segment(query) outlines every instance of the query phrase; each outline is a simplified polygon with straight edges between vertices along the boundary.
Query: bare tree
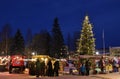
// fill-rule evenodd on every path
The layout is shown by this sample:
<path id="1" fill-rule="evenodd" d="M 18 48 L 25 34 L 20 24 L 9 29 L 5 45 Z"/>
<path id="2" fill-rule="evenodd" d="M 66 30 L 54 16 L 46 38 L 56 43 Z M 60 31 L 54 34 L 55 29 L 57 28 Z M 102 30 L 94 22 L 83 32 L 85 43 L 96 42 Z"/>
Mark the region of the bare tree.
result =
<path id="1" fill-rule="evenodd" d="M 38 53 L 36 54 L 43 55 L 48 55 L 49 53 L 49 49 L 50 37 L 49 32 L 48 34 L 47 30 L 41 30 L 41 32 L 37 34 L 34 35 L 32 42 L 32 50 L 36 52 Z"/>
<path id="2" fill-rule="evenodd" d="M 7 24 L 3 26 L 1 34 L 1 42 L 2 46 L 1 44 L 2 50 L 3 53 L 4 51 L 4 54 L 8 55 L 10 45 L 10 41 L 12 34 L 12 30 L 10 24 Z"/>

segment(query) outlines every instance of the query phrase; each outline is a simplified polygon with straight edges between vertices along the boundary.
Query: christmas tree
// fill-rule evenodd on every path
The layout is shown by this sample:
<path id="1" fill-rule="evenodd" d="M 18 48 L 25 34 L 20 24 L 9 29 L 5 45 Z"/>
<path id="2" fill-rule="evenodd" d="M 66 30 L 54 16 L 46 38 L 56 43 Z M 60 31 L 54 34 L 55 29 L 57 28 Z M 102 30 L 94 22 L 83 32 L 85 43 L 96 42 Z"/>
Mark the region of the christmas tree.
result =
<path id="1" fill-rule="evenodd" d="M 77 48 L 77 52 L 81 55 L 93 55 L 95 52 L 95 40 L 94 35 L 92 29 L 93 28 L 92 25 L 89 20 L 89 17 L 86 15 L 82 25 L 81 36 L 80 34 L 80 39 L 78 39 L 79 41 L 77 43 L 78 47 Z"/>

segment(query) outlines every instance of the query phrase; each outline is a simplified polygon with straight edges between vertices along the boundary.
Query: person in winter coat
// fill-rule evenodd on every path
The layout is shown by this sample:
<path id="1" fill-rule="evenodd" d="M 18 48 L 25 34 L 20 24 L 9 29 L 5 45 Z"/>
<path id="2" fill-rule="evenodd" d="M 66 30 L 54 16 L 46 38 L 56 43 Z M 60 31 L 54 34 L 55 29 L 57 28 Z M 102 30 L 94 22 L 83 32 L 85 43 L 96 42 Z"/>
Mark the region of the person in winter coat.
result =
<path id="1" fill-rule="evenodd" d="M 54 72 L 55 76 L 59 76 L 59 69 L 60 69 L 59 65 L 59 61 L 55 61 L 54 66 Z"/>
<path id="2" fill-rule="evenodd" d="M 80 68 L 81 75 L 84 76 L 86 71 L 85 65 L 83 63 Z"/>
<path id="3" fill-rule="evenodd" d="M 89 60 L 86 60 L 85 64 L 86 72 L 87 77 L 89 74 L 90 68 L 90 64 Z"/>
<path id="4" fill-rule="evenodd" d="M 42 61 L 41 63 L 41 67 L 40 72 L 41 70 L 40 74 L 41 76 L 45 76 L 45 70 L 46 66 L 45 65 L 45 61 Z"/>
<path id="5" fill-rule="evenodd" d="M 39 77 L 40 76 L 40 72 L 41 64 L 39 60 L 40 59 L 37 59 L 36 64 L 36 77 Z"/>
<path id="6" fill-rule="evenodd" d="M 51 60 L 49 60 L 47 64 L 47 75 L 49 76 L 53 76 L 53 69 Z"/>
<path id="7" fill-rule="evenodd" d="M 102 57 L 99 62 L 99 66 L 101 70 L 101 73 L 104 73 L 104 64 L 103 57 Z"/>

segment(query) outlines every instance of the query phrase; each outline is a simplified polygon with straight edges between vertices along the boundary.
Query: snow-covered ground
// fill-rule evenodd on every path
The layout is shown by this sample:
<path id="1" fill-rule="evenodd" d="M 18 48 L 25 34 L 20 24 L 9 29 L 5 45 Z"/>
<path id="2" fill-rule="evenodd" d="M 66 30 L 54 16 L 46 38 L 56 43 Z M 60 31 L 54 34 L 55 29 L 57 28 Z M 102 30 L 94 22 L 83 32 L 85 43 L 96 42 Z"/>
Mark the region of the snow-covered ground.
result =
<path id="1" fill-rule="evenodd" d="M 37 78 L 40 79 L 120 79 L 120 74 L 118 72 L 116 73 L 102 74 L 95 75 L 85 76 L 69 75 L 61 75 L 58 77 L 46 77 L 48 76 Z M 18 74 L 14 73 L 10 74 L 7 72 L 0 72 L 0 79 L 38 79 L 34 76 L 31 76 L 27 74 Z"/>

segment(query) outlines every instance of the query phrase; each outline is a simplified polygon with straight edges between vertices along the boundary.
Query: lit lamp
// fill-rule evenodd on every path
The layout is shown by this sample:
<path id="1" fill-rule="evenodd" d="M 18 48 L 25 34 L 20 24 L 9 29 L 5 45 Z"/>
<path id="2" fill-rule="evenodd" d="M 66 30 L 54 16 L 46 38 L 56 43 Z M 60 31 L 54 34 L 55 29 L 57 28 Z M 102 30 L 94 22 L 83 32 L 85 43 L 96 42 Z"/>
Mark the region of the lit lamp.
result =
<path id="1" fill-rule="evenodd" d="M 35 55 L 35 52 L 32 52 L 32 55 Z"/>
<path id="2" fill-rule="evenodd" d="M 99 55 L 99 52 L 97 50 L 96 55 Z"/>
<path id="3" fill-rule="evenodd" d="M 44 58 L 41 58 L 42 61 L 44 61 Z"/>

